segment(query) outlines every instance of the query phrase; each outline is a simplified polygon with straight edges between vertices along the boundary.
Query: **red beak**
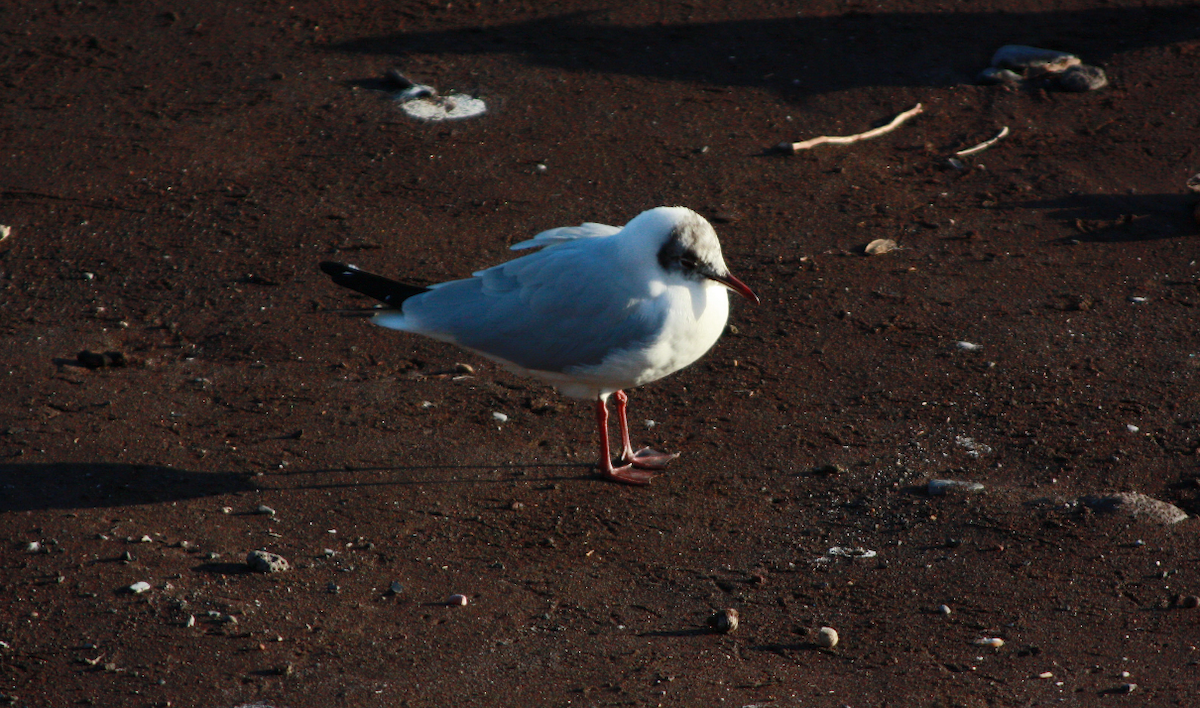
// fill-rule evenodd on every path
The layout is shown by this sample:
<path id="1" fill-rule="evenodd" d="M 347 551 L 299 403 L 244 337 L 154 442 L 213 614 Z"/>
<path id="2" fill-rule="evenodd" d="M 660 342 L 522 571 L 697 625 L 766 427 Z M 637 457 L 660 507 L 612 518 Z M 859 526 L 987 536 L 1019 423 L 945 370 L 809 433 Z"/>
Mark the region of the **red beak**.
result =
<path id="1" fill-rule="evenodd" d="M 731 274 L 724 276 L 707 276 L 711 279 L 724 285 L 730 289 L 756 304 L 761 303 L 759 298 L 747 285 Z"/>

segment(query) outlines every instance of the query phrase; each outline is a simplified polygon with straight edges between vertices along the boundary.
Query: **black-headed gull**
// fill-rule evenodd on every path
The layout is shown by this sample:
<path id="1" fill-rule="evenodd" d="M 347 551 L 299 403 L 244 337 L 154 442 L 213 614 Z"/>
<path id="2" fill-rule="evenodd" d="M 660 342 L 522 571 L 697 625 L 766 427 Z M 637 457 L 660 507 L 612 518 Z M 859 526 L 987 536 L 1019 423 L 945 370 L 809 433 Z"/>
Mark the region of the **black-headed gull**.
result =
<path id="1" fill-rule="evenodd" d="M 707 220 L 685 207 L 659 207 L 642 213 L 621 228 L 595 223 L 551 229 L 511 248 L 541 250 L 475 273 L 473 277 L 424 287 L 403 284 L 347 265 L 325 261 L 320 267 L 334 282 L 390 305 L 373 316 L 376 324 L 456 344 L 496 361 L 512 371 L 544 380 L 569 397 L 595 400 L 600 439 L 600 470 L 607 479 L 642 486 L 677 456 L 648 449 L 631 450 L 624 389 L 644 385 L 691 365 L 711 348 L 724 330 L 729 310 L 727 288 L 757 303 L 759 298 L 727 269 L 716 233 Z M 620 467 L 614 467 L 610 456 L 607 398 L 614 394 L 623 448 Z"/>

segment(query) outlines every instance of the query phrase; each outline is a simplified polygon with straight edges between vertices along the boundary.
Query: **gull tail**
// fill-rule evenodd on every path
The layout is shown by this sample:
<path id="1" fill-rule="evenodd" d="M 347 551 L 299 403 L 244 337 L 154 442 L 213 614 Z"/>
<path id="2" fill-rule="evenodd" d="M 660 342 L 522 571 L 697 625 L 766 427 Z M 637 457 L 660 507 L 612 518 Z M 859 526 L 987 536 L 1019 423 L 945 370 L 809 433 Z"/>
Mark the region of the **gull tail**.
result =
<path id="1" fill-rule="evenodd" d="M 429 288 L 404 284 L 384 277 L 361 270 L 355 266 L 327 261 L 320 263 L 320 269 L 332 278 L 335 284 L 345 287 L 380 301 L 390 306 L 398 308 L 407 298 L 429 291 Z"/>

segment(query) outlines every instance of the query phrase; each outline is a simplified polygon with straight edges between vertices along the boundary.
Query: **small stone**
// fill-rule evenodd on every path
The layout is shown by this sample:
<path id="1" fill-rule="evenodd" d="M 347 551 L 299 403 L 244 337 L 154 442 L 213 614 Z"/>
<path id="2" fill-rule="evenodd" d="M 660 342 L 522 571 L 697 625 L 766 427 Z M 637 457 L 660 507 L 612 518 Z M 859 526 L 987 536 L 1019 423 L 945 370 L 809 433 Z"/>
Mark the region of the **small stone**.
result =
<path id="1" fill-rule="evenodd" d="M 194 615 L 189 615 L 185 623 L 185 627 L 191 628 L 195 626 L 196 620 Z"/>
<path id="2" fill-rule="evenodd" d="M 460 594 L 453 594 L 448 598 L 447 603 L 448 605 L 457 606 L 465 606 L 469 603 L 469 599 L 466 595 Z"/>
<path id="3" fill-rule="evenodd" d="M 140 581 L 128 586 L 127 590 L 132 594 L 141 594 L 151 589 L 151 586 L 148 582 Z"/>
<path id="4" fill-rule="evenodd" d="M 984 491 L 985 487 L 982 483 L 957 480 L 939 479 L 930 479 L 927 485 L 927 495 L 932 496 L 938 496 L 953 492 L 968 493 Z"/>
<path id="5" fill-rule="evenodd" d="M 1179 602 L 1180 607 L 1187 609 L 1195 609 L 1200 607 L 1200 596 L 1192 595 L 1188 595 L 1181 598 Z"/>
<path id="6" fill-rule="evenodd" d="M 864 249 L 865 255 L 880 255 L 885 254 L 897 249 L 898 245 L 894 240 L 888 239 L 876 239 L 867 244 Z"/>
<path id="7" fill-rule="evenodd" d="M 254 550 L 248 553 L 246 560 L 246 564 L 253 570 L 258 572 L 269 573 L 283 572 L 290 570 L 290 564 L 285 558 L 277 554 L 261 550 Z"/>
<path id="8" fill-rule="evenodd" d="M 497 421 L 502 423 L 507 422 L 509 418 L 506 414 L 499 412 L 493 412 L 493 418 Z"/>
<path id="9" fill-rule="evenodd" d="M 265 505 L 258 505 L 256 508 L 256 513 L 262 515 L 276 516 L 276 511 L 272 508 Z"/>
<path id="10" fill-rule="evenodd" d="M 997 649 L 1002 647 L 1005 643 L 1003 639 L 996 637 L 981 637 L 973 642 L 977 646 L 992 648 Z"/>
<path id="11" fill-rule="evenodd" d="M 707 625 L 715 631 L 728 634 L 737 630 L 739 626 L 740 622 L 739 614 L 737 610 L 730 608 L 715 613 L 708 618 Z"/>
<path id="12" fill-rule="evenodd" d="M 1049 671 L 1046 671 L 1039 674 L 1037 678 L 1044 679 L 1049 679 L 1053 678 L 1053 673 Z"/>
<path id="13" fill-rule="evenodd" d="M 42 544 L 38 541 L 31 541 L 26 546 L 26 553 L 36 554 L 44 552 L 44 548 Z"/>
<path id="14" fill-rule="evenodd" d="M 830 627 L 821 627 L 816 634 L 815 639 L 815 644 L 820 647 L 830 649 L 835 648 L 839 641 L 839 636 L 836 630 Z"/>
<path id="15" fill-rule="evenodd" d="M 1116 692 L 1122 694 L 1129 694 L 1135 691 L 1138 687 L 1136 683 L 1126 683 L 1116 688 Z"/>
<path id="16" fill-rule="evenodd" d="M 966 341 L 957 341 L 955 345 L 957 349 L 965 351 L 976 351 L 981 349 L 982 345 Z"/>
<path id="17" fill-rule="evenodd" d="M 1107 86 L 1108 81 L 1104 71 L 1098 67 L 1087 65 L 1072 66 L 1061 73 L 1054 76 L 1053 83 L 1061 90 L 1071 92 L 1085 92 L 1097 90 Z"/>
<path id="18" fill-rule="evenodd" d="M 1136 492 L 1126 492 L 1103 496 L 1086 496 L 1080 500 L 1097 511 L 1119 513 L 1138 519 L 1165 525 L 1173 525 L 1188 518 L 1188 514 L 1176 506 Z"/>
<path id="19" fill-rule="evenodd" d="M 475 373 L 474 367 L 468 364 L 464 363 L 455 363 L 455 372 L 461 374 L 466 374 L 470 375 Z"/>
<path id="20" fill-rule="evenodd" d="M 942 615 L 945 616 L 952 614 L 952 609 L 948 605 L 942 604 L 937 607 L 937 612 Z"/>
<path id="21" fill-rule="evenodd" d="M 10 236 L 12 231 L 12 227 L 7 225 L 0 225 L 0 242 L 6 239 Z"/>
<path id="22" fill-rule="evenodd" d="M 393 595 L 399 595 L 403 593 L 403 588 L 402 584 L 398 581 L 392 581 L 389 587 L 389 593 Z"/>

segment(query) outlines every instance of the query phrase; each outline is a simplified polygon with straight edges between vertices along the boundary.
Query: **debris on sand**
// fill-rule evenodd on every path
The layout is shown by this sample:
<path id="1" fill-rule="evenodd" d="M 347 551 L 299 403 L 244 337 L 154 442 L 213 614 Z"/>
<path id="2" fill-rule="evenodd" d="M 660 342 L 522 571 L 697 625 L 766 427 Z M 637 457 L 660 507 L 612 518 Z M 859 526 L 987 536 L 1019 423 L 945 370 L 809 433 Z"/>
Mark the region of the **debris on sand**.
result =
<path id="1" fill-rule="evenodd" d="M 128 361 L 124 353 L 117 351 L 111 351 L 102 353 L 89 350 L 82 350 L 77 355 L 77 364 L 85 368 L 92 369 L 97 369 L 109 367 L 123 367 L 127 365 Z"/>
<path id="2" fill-rule="evenodd" d="M 1108 82 L 1104 71 L 1098 67 L 1083 64 L 1079 57 L 1065 52 L 1021 45 L 1006 45 L 997 50 L 992 59 L 991 66 L 981 72 L 977 79 L 978 83 L 1013 85 L 1022 84 L 1035 88 L 1043 88 L 1072 92 L 1084 92 L 1097 90 L 1106 86 Z"/>
<path id="3" fill-rule="evenodd" d="M 731 608 L 716 612 L 707 619 L 707 625 L 715 631 L 728 634 L 734 632 L 738 629 L 740 623 L 739 614 L 737 610 Z"/>
<path id="4" fill-rule="evenodd" d="M 1003 126 L 996 136 L 988 140 L 982 142 L 972 147 L 957 151 L 955 155 L 961 157 L 977 153 L 987 149 L 1008 135 L 1010 131 L 1008 126 Z"/>
<path id="5" fill-rule="evenodd" d="M 431 86 L 415 83 L 395 69 L 390 69 L 385 75 L 386 79 L 399 90 L 393 93 L 393 98 L 407 115 L 418 120 L 431 121 L 457 120 L 483 115 L 487 110 L 486 103 L 481 99 L 463 94 L 454 93 L 447 95 L 440 95 L 436 89 Z"/>
<path id="6" fill-rule="evenodd" d="M 290 570 L 290 564 L 285 558 L 280 555 L 263 550 L 255 550 L 247 553 L 246 563 L 252 570 L 264 573 L 271 573 L 282 572 Z"/>
<path id="7" fill-rule="evenodd" d="M 968 481 L 945 479 L 930 479 L 927 485 L 926 492 L 928 496 L 940 496 L 952 492 L 967 493 L 982 492 L 986 487 L 982 483 Z"/>
<path id="8" fill-rule="evenodd" d="M 894 130 L 907 120 L 921 113 L 924 109 L 922 104 L 918 103 L 915 107 L 899 114 L 886 125 L 860 133 L 847 136 L 822 136 L 799 142 L 783 142 L 776 147 L 783 152 L 794 153 L 823 144 L 849 144 L 883 135 Z"/>
<path id="9" fill-rule="evenodd" d="M 830 649 L 834 648 L 839 643 L 839 636 L 836 630 L 830 627 L 821 627 L 816 634 L 814 642 L 820 647 Z"/>
<path id="10" fill-rule="evenodd" d="M 1134 492 L 1123 492 L 1115 494 L 1101 496 L 1095 495 L 1082 497 L 1081 501 L 1092 509 L 1102 512 L 1120 513 L 1137 519 L 1165 525 L 1173 525 L 1188 518 L 1188 514 L 1175 505 L 1155 499 L 1146 495 Z"/>
<path id="11" fill-rule="evenodd" d="M 897 244 L 893 239 L 875 239 L 865 246 L 864 251 L 866 255 L 883 255 L 899 248 Z"/>

